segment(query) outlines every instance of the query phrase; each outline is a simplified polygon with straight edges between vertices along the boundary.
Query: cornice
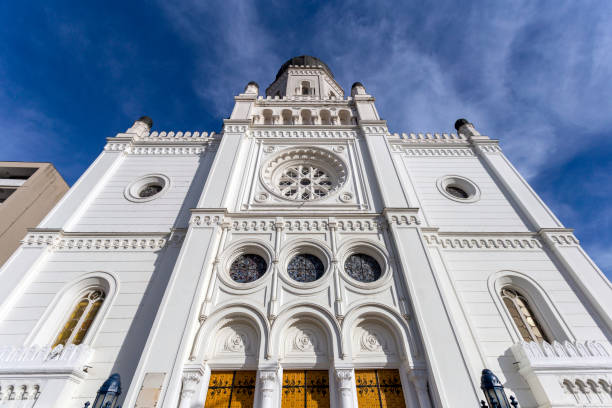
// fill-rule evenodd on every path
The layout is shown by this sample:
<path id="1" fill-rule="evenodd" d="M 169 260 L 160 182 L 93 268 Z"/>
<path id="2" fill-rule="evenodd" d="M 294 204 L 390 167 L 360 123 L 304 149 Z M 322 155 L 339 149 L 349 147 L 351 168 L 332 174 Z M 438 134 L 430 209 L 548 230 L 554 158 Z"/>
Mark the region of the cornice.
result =
<path id="1" fill-rule="evenodd" d="M 501 249 L 508 250 L 537 250 L 541 249 L 543 245 L 537 233 L 529 232 L 499 233 L 477 232 L 441 232 L 434 228 L 425 228 L 421 231 L 428 245 L 440 247 L 446 249 L 488 249 L 497 250 Z"/>
<path id="2" fill-rule="evenodd" d="M 122 152 L 126 154 L 135 155 L 199 155 L 207 151 L 214 151 L 220 139 L 221 135 L 214 132 L 173 132 L 158 131 L 142 136 L 122 134 L 116 137 L 108 138 L 104 150 L 110 152 Z"/>
<path id="3" fill-rule="evenodd" d="M 267 125 L 270 128 L 266 128 L 266 125 L 255 127 L 249 132 L 250 136 L 258 138 L 306 138 L 351 139 L 356 138 L 358 134 L 356 126 L 320 126 L 312 125 L 307 128 L 303 127 L 290 126 L 273 126 Z"/>
<path id="4" fill-rule="evenodd" d="M 91 251 L 100 250 L 157 250 L 162 249 L 168 246 L 180 246 L 186 233 L 183 229 L 170 232 L 148 233 L 111 233 L 107 232 L 91 233 L 84 233 L 66 232 L 62 230 L 34 229 L 29 229 L 27 236 L 20 242 L 27 247 L 46 247 L 52 250 L 87 250 Z"/>

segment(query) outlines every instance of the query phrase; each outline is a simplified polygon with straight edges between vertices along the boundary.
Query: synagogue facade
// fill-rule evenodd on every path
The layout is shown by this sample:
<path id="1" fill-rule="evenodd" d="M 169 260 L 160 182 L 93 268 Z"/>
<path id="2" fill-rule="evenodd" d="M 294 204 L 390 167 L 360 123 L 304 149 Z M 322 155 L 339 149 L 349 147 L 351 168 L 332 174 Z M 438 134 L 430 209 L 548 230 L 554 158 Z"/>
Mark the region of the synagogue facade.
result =
<path id="1" fill-rule="evenodd" d="M 80 408 L 95 399 L 97 391 L 112 373 L 122 382 L 118 402 L 125 408 L 259 407 L 347 407 L 476 408 L 485 397 L 481 389 L 482 369 L 490 369 L 522 407 L 612 407 L 612 287 L 569 229 L 562 224 L 505 157 L 497 140 L 482 134 L 464 118 L 455 122 L 456 133 L 392 133 L 376 109 L 374 97 L 357 81 L 346 96 L 326 64 L 314 57 L 302 56 L 287 60 L 264 93 L 253 81 L 235 99 L 234 107 L 221 132 L 154 131 L 151 118 L 142 117 L 123 133 L 108 138 L 103 152 L 41 223 L 24 237 L 21 245 L 0 271 L 0 407 Z"/>

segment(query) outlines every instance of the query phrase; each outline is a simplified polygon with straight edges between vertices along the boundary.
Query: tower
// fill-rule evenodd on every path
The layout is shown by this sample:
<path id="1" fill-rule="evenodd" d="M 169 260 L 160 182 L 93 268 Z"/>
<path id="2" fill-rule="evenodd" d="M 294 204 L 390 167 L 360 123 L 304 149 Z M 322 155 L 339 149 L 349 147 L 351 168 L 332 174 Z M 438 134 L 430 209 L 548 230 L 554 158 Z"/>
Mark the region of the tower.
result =
<path id="1" fill-rule="evenodd" d="M 484 367 L 493 370 L 524 407 L 611 406 L 611 285 L 582 249 L 571 231 L 562 225 L 503 155 L 498 141 L 481 134 L 465 118 L 455 122 L 456 134 L 391 134 L 364 85 L 356 81 L 347 97 L 327 65 L 313 56 L 299 56 L 284 63 L 263 96 L 253 81 L 238 96 L 221 133 L 153 131 L 151 118 L 140 118 L 126 131 L 108 139 L 104 151 L 41 224 L 24 238 L 22 245 L 1 270 L 0 341 L 0 392 L 22 396 L 37 407 L 82 407 L 112 372 L 120 374 L 124 407 L 254 406 L 263 408 L 295 406 L 368 407 L 470 407 L 483 398 L 478 380 Z"/>

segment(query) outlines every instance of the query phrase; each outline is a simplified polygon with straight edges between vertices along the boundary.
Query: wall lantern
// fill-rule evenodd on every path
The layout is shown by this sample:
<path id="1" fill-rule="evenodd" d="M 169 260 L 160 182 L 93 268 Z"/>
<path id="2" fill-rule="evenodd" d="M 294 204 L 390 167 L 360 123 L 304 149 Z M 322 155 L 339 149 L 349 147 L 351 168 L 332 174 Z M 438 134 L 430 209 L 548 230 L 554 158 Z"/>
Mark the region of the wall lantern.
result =
<path id="1" fill-rule="evenodd" d="M 115 373 L 110 376 L 103 384 L 98 391 L 96 398 L 93 404 L 92 408 L 115 408 L 118 399 L 121 394 L 121 385 L 120 378 L 119 374 Z"/>
<path id="2" fill-rule="evenodd" d="M 489 408 L 511 408 L 511 406 L 515 408 L 519 405 L 513 396 L 510 397 L 511 402 L 509 402 L 503 386 L 496 375 L 489 369 L 485 369 L 482 371 L 481 382 L 481 388 L 486 398 Z M 481 408 L 487 407 L 484 401 L 481 401 Z"/>

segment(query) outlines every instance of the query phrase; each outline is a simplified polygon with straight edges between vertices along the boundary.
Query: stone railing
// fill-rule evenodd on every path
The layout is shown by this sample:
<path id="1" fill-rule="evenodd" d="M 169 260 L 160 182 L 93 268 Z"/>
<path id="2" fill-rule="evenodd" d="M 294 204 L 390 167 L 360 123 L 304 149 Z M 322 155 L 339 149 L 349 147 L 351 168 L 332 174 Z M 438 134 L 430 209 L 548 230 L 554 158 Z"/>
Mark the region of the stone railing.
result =
<path id="1" fill-rule="evenodd" d="M 534 342 L 523 342 L 515 344 L 512 348 L 513 353 L 520 363 L 534 367 L 547 366 L 580 367 L 584 366 L 591 368 L 599 367 L 612 369 L 612 358 L 606 348 L 602 343 L 594 341 L 578 342 L 571 342 L 567 341 L 561 342 L 553 341 L 552 343 L 544 342 L 540 343 Z"/>
<path id="2" fill-rule="evenodd" d="M 612 407 L 612 357 L 606 345 L 596 341 L 576 342 L 555 342 L 550 343 L 522 342 L 513 345 L 511 349 L 517 360 L 519 372 L 529 385 L 535 399 L 540 407 Z"/>
<path id="3" fill-rule="evenodd" d="M 71 345 L 64 347 L 60 345 L 54 348 L 37 346 L 23 347 L 4 346 L 0 347 L 0 376 L 43 373 L 77 373 L 82 374 L 85 366 L 93 351 L 88 345 Z"/>

